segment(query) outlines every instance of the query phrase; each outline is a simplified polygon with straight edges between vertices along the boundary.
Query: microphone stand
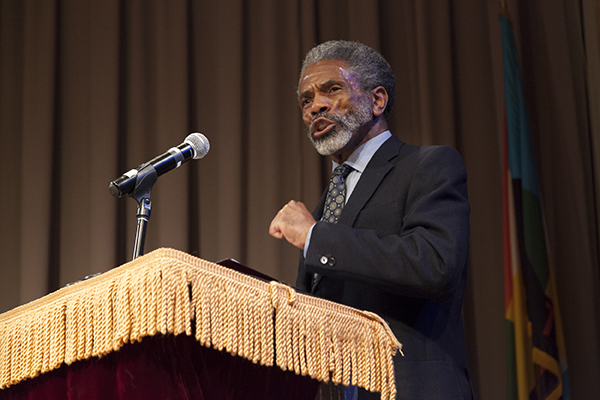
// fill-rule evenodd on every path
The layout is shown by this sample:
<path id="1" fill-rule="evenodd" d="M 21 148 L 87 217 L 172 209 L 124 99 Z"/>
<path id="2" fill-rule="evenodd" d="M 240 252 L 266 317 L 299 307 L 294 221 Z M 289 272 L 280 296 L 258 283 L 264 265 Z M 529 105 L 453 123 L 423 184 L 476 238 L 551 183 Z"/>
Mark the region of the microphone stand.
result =
<path id="1" fill-rule="evenodd" d="M 147 227 L 151 212 L 151 190 L 158 177 L 158 175 L 155 169 L 149 162 L 139 167 L 134 190 L 128 195 L 138 201 L 137 215 L 136 213 L 137 223 L 133 254 L 133 260 L 144 254 L 144 246 Z"/>

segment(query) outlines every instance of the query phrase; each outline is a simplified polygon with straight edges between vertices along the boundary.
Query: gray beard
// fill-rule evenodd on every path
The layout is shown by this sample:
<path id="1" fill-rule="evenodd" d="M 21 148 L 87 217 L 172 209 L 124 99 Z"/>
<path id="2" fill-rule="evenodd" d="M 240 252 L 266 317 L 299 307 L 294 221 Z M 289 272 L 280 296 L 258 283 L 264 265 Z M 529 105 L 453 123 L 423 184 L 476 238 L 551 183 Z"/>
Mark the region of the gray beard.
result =
<path id="1" fill-rule="evenodd" d="M 368 101 L 361 101 L 357 106 L 351 109 L 346 113 L 342 115 L 331 114 L 324 112 L 317 114 L 313 119 L 313 121 L 320 117 L 324 117 L 334 122 L 336 126 L 332 130 L 322 137 L 315 138 L 312 125 L 308 128 L 308 136 L 319 154 L 325 156 L 329 156 L 343 149 L 350 141 L 355 133 L 363 125 L 372 119 L 372 111 Z"/>

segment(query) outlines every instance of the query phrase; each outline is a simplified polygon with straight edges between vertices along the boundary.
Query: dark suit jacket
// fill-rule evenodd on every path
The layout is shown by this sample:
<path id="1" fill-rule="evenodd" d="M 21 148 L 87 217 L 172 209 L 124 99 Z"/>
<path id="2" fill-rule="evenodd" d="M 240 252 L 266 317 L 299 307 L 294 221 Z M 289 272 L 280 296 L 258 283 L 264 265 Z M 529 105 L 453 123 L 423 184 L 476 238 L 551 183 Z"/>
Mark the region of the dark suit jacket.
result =
<path id="1" fill-rule="evenodd" d="M 395 356 L 397 399 L 459 399 L 472 398 L 468 369 L 461 312 L 467 277 L 470 208 L 467 197 L 466 174 L 461 157 L 454 149 L 444 146 L 411 146 L 392 136 L 376 152 L 363 173 L 344 209 L 338 224 L 319 222 L 315 225 L 305 260 L 301 255 L 297 288 L 315 295 L 360 309 L 375 312 L 385 319 L 403 346 L 404 356 Z M 325 194 L 313 215 L 318 222 L 321 217 Z M 320 274 L 316 285 L 311 283 L 314 273 Z"/>

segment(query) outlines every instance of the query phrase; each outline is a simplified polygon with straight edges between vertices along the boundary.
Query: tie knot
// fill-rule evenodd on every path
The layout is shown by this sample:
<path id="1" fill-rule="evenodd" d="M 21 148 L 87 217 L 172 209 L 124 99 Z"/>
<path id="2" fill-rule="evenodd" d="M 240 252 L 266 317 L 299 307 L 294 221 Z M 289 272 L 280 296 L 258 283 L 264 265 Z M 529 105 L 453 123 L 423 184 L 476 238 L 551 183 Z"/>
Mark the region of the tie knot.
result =
<path id="1" fill-rule="evenodd" d="M 342 179 L 345 179 L 352 169 L 353 168 L 346 164 L 339 164 L 335 169 L 333 173 L 333 175 L 341 175 Z"/>

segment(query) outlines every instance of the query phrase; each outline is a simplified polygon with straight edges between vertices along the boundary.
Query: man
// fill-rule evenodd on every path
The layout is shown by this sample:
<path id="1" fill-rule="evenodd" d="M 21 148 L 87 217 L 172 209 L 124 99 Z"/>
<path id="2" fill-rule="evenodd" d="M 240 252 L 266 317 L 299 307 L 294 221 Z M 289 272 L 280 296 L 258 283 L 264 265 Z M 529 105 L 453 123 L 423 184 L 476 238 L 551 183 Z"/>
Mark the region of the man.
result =
<path id="1" fill-rule="evenodd" d="M 389 65 L 381 55 L 369 47 L 356 42 L 332 41 L 317 46 L 308 53 L 303 63 L 298 90 L 298 100 L 309 137 L 320 154 L 330 156 L 335 170 L 341 163 L 350 166 L 347 178 L 335 172 L 330 188 L 326 192 L 312 215 L 301 202 L 291 201 L 280 210 L 272 222 L 269 231 L 272 236 L 285 239 L 302 250 L 296 287 L 317 296 L 378 314 L 386 320 L 403 346 L 403 354 L 394 358 L 398 399 L 471 399 L 472 395 L 467 362 L 461 312 L 467 277 L 470 207 L 467 199 L 466 172 L 461 158 L 454 149 L 443 146 L 413 146 L 403 143 L 388 131 L 387 117 L 394 100 L 395 79 Z M 358 399 L 378 398 L 360 388 Z M 342 200 L 339 208 L 332 197 Z"/>

